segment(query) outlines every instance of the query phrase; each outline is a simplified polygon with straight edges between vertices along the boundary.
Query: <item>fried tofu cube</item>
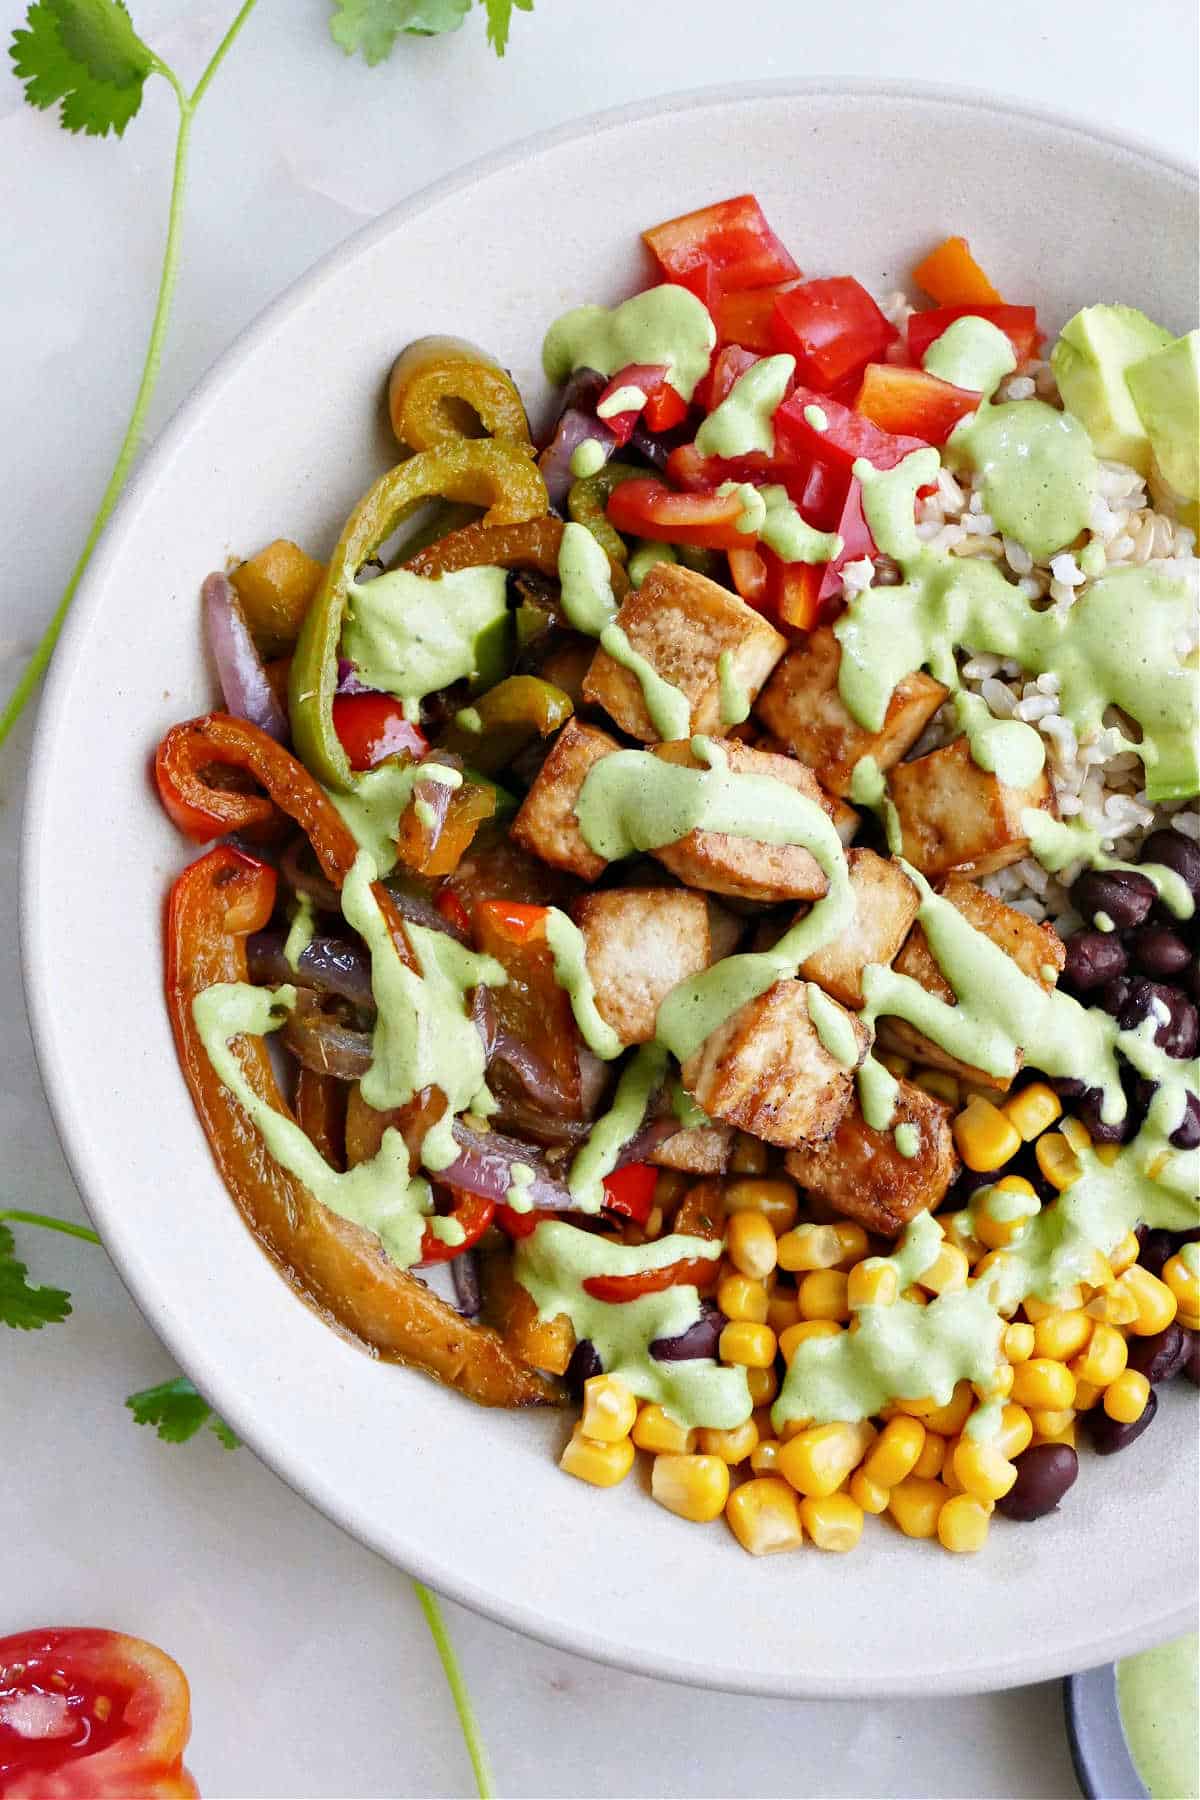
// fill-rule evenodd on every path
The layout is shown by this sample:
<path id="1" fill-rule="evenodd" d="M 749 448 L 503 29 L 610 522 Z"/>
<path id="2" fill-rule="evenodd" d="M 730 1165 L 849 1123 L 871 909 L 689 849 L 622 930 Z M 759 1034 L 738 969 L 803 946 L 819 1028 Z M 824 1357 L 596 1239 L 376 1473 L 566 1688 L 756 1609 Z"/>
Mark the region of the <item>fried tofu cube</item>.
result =
<path id="1" fill-rule="evenodd" d="M 709 1117 L 737 1127 L 772 1144 L 793 1148 L 831 1135 L 852 1099 L 852 1072 L 827 1051 L 810 1016 L 805 982 L 783 979 L 733 1013 L 682 1066 L 684 1084 Z M 866 1035 L 856 1017 L 846 1014 L 859 1048 L 858 1061 L 866 1053 Z"/>
<path id="2" fill-rule="evenodd" d="M 1035 922 L 960 875 L 950 875 L 941 887 L 941 894 L 973 926 L 1013 959 L 1024 974 L 1047 990 L 1055 985 L 1065 961 L 1065 945 L 1052 928 Z M 973 1084 L 1007 1090 L 1017 1070 L 1007 1076 L 995 1076 L 955 1058 L 903 1020 L 887 1017 L 879 1021 L 879 1039 L 883 1044 L 919 1062 L 949 1071 Z M 956 1004 L 955 995 L 932 954 L 923 928 L 917 923 L 894 960 L 894 968 L 949 1005 Z M 1017 1068 L 1023 1059 L 1018 1052 Z"/>
<path id="3" fill-rule="evenodd" d="M 727 1166 L 735 1134 L 732 1127 L 710 1124 L 681 1129 L 650 1153 L 647 1160 L 655 1166 L 695 1174 L 723 1174 Z"/>
<path id="4" fill-rule="evenodd" d="M 794 649 L 779 663 L 758 700 L 756 714 L 800 759 L 817 771 L 825 788 L 841 797 L 849 792 L 854 767 L 863 756 L 872 756 L 881 770 L 891 769 L 913 746 L 947 696 L 947 688 L 920 670 L 902 680 L 895 690 L 881 730 L 872 731 L 859 724 L 842 701 L 837 685 L 842 649 L 831 627 L 823 627 Z"/>
<path id="5" fill-rule="evenodd" d="M 894 1117 L 888 1129 L 880 1132 L 867 1125 L 855 1098 L 826 1142 L 789 1151 L 785 1159 L 787 1170 L 806 1191 L 836 1213 L 856 1220 L 873 1233 L 894 1238 L 915 1215 L 938 1207 L 959 1169 L 946 1106 L 910 1082 L 900 1080 Z M 895 1143 L 895 1128 L 906 1124 L 916 1128 L 919 1146 L 913 1157 L 902 1156 Z"/>
<path id="6" fill-rule="evenodd" d="M 708 967 L 710 956 L 708 914 L 704 896 L 685 889 L 612 889 L 586 895 L 576 905 L 575 918 L 585 940 L 587 966 L 594 985 L 597 1010 L 626 1045 L 646 1043 L 654 1037 L 658 1008 L 666 994 L 684 980 Z"/>
<path id="7" fill-rule="evenodd" d="M 848 847 L 856 836 L 861 819 L 859 812 L 840 796 L 835 796 L 822 788 L 821 804 L 831 820 L 844 847 Z M 763 752 L 788 756 L 792 754 L 789 746 L 781 739 L 769 734 L 765 734 L 756 740 L 753 747 Z"/>
<path id="8" fill-rule="evenodd" d="M 660 564 L 651 569 L 640 589 L 629 592 L 615 620 L 634 650 L 648 661 L 659 676 L 685 694 L 691 706 L 690 732 L 723 736 L 718 659 L 727 653 L 733 679 L 753 700 L 788 646 L 784 637 L 740 598 L 701 574 L 677 564 Z M 639 678 L 601 649 L 597 649 L 583 686 L 584 698 L 604 708 L 623 731 L 645 743 L 660 738 L 648 714 Z"/>
<path id="9" fill-rule="evenodd" d="M 710 896 L 706 896 L 710 944 L 710 966 L 735 953 L 746 932 L 746 919 L 727 909 Z"/>
<path id="10" fill-rule="evenodd" d="M 559 734 L 512 823 L 511 835 L 517 842 L 548 864 L 571 872 L 588 881 L 595 881 L 607 865 L 604 859 L 594 853 L 583 838 L 574 809 L 588 772 L 598 762 L 621 746 L 606 732 L 571 718 Z"/>
<path id="11" fill-rule="evenodd" d="M 1009 787 L 997 775 L 977 766 L 965 737 L 914 761 L 896 765 L 890 773 L 887 786 L 903 831 L 903 855 L 924 874 L 933 878 L 954 870 L 977 877 L 1005 867 L 1028 854 L 1029 840 L 1021 821 L 1026 809 L 1053 811 L 1052 789 L 1044 769 L 1028 787 Z"/>
<path id="12" fill-rule="evenodd" d="M 683 883 L 719 894 L 757 901 L 817 900 L 827 892 L 827 879 L 815 859 L 803 846 L 767 844 L 752 838 L 696 829 L 681 840 L 654 851 L 655 857 Z M 792 758 L 765 753 L 730 740 L 724 746 L 731 772 L 769 777 L 789 785 L 820 805 L 822 793 L 812 772 Z M 654 754 L 668 761 L 696 768 L 705 767 L 686 740 L 655 746 Z"/>
<path id="13" fill-rule="evenodd" d="M 841 1004 L 857 1010 L 863 1006 L 862 971 L 867 964 L 890 964 L 907 936 L 917 913 L 920 898 L 914 885 L 898 864 L 864 848 L 851 848 L 847 854 L 850 882 L 856 903 L 855 919 L 844 931 L 805 960 L 798 971 L 802 977 L 815 982 Z"/>

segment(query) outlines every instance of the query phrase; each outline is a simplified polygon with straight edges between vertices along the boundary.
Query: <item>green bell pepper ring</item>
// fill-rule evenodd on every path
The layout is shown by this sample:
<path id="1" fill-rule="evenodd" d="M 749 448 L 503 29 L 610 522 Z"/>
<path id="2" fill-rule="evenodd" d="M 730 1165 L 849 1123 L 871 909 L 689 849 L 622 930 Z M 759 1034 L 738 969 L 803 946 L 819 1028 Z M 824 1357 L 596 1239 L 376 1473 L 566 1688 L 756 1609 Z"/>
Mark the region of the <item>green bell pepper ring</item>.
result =
<path id="1" fill-rule="evenodd" d="M 439 745 L 440 750 L 453 752 L 487 776 L 505 767 L 535 737 L 545 737 L 558 730 L 571 715 L 574 707 L 568 694 L 552 684 L 533 675 L 518 675 L 509 677 L 472 702 L 474 732 L 452 720 Z"/>

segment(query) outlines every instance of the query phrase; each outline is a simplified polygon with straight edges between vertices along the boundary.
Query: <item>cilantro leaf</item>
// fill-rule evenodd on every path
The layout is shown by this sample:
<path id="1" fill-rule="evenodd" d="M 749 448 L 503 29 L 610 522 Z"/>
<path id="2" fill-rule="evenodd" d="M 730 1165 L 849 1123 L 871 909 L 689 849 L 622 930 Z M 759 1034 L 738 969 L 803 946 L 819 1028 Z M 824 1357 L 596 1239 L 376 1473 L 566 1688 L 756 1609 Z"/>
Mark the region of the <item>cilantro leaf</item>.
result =
<path id="1" fill-rule="evenodd" d="M 503 57 L 507 46 L 514 9 L 529 13 L 533 11 L 534 0 L 483 0 L 487 14 L 487 36 L 497 55 Z"/>
<path id="2" fill-rule="evenodd" d="M 125 1402 L 138 1425 L 152 1424 L 159 1438 L 170 1443 L 187 1442 L 207 1425 L 227 1449 L 239 1448 L 239 1440 L 228 1425 L 214 1412 L 188 1379 L 181 1376 L 129 1396 Z"/>
<path id="3" fill-rule="evenodd" d="M 27 101 L 42 109 L 61 101 L 60 120 L 66 129 L 102 136 L 111 130 L 120 136 L 140 106 L 145 81 L 158 65 L 152 52 L 136 33 L 120 0 L 34 0 L 26 13 L 26 29 L 15 31 L 8 51 L 17 76 L 24 84 Z"/>
<path id="4" fill-rule="evenodd" d="M 455 31 L 461 26 L 471 5 L 471 0 L 335 0 L 334 16 L 329 23 L 332 36 L 348 55 L 357 51 L 373 66 L 388 58 L 400 33 L 429 36 Z"/>
<path id="5" fill-rule="evenodd" d="M 56 1288 L 35 1286 L 28 1281 L 26 1265 L 16 1258 L 13 1234 L 7 1226 L 0 1224 L 0 1323 L 16 1329 L 37 1330 L 49 1323 L 61 1322 L 71 1313 L 70 1293 Z"/>

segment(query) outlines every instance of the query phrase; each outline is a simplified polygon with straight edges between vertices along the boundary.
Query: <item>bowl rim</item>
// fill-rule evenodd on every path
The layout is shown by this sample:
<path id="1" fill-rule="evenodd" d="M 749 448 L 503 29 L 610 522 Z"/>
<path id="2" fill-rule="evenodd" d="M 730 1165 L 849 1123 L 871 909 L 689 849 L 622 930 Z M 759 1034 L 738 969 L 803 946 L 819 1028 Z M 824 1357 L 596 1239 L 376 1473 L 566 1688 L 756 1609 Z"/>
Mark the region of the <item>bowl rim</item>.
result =
<path id="1" fill-rule="evenodd" d="M 283 320 L 311 301 L 349 256 L 357 256 L 454 194 L 546 150 L 662 115 L 763 100 L 871 97 L 932 103 L 1035 122 L 1124 152 L 1177 181 L 1195 186 L 1196 166 L 1135 133 L 1100 127 L 1072 112 L 964 85 L 851 77 L 787 78 L 703 85 L 597 111 L 509 142 L 425 186 L 343 238 L 258 312 L 193 384 L 133 473 L 97 544 L 77 592 L 42 689 L 29 753 L 28 782 L 19 837 L 19 953 L 35 1057 L 54 1127 L 77 1190 L 135 1306 L 202 1392 L 220 1394 L 221 1410 L 250 1449 L 290 1488 L 354 1540 L 472 1611 L 560 1650 L 631 1672 L 692 1686 L 782 1698 L 890 1698 L 925 1693 L 925 1683 L 892 1674 L 845 1683 L 782 1674 L 771 1682 L 729 1667 L 704 1670 L 679 1658 L 614 1646 L 590 1632 L 545 1622 L 522 1605 L 460 1578 L 454 1565 L 415 1547 L 404 1561 L 319 1481 L 255 1446 L 254 1411 L 195 1355 L 179 1355 L 161 1297 L 140 1295 L 133 1251 L 113 1248 L 106 1234 L 110 1205 L 94 1187 L 75 1134 L 53 1026 L 55 1008 L 49 966 L 40 962 L 36 879 L 49 786 L 48 760 L 38 754 L 57 713 L 59 691 L 67 686 L 79 643 L 105 600 L 109 571 L 132 520 L 202 412 L 212 406 Z M 1063 1675 L 1062 1649 L 946 1672 L 942 1693 L 982 1692 Z M 1151 1627 L 1113 1629 L 1079 1647 L 1080 1661 L 1114 1660 L 1186 1630 L 1192 1610 L 1186 1597 L 1172 1614 Z"/>

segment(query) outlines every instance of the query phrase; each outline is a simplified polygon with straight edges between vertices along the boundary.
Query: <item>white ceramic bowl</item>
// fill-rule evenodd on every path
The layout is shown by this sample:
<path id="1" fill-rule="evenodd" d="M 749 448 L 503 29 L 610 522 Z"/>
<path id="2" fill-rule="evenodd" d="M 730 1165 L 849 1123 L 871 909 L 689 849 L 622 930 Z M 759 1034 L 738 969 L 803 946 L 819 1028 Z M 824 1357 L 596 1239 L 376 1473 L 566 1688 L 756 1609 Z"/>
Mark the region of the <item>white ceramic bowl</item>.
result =
<path id="1" fill-rule="evenodd" d="M 384 374 L 398 347 L 424 333 L 447 330 L 491 347 L 537 403 L 541 332 L 568 305 L 620 297 L 644 280 L 637 229 L 709 200 L 751 188 L 808 272 L 853 272 L 878 291 L 901 284 L 917 255 L 947 230 L 965 230 L 1004 293 L 1035 302 L 1051 328 L 1077 306 L 1103 298 L 1137 303 L 1178 331 L 1193 324 L 1193 189 L 1187 174 L 1151 153 L 1030 112 L 936 92 L 788 86 L 702 94 L 601 117 L 502 154 L 392 212 L 323 262 L 250 328 L 212 370 L 146 459 L 97 551 L 55 661 L 37 732 L 24 845 L 23 928 L 27 990 L 42 1070 L 74 1174 L 108 1247 L 147 1317 L 206 1395 L 272 1467 L 346 1529 L 454 1598 L 567 1648 L 648 1672 L 726 1688 L 778 1694 L 883 1695 L 1005 1686 L 1095 1663 L 1185 1628 L 1195 1577 L 1195 1393 L 1168 1395 L 1153 1432 L 1117 1465 L 1088 1457 L 1067 1510 L 1031 1529 L 1000 1525 L 984 1555 L 963 1562 L 874 1526 L 856 1556 L 749 1560 L 720 1525 L 700 1531 L 651 1504 L 639 1476 L 605 1494 L 563 1477 L 554 1466 L 566 1420 L 483 1412 L 413 1373 L 368 1360 L 300 1305 L 246 1233 L 215 1172 L 176 1063 L 161 994 L 163 893 L 190 852 L 156 806 L 148 773 L 152 747 L 168 724 L 209 708 L 216 692 L 202 649 L 197 588 L 206 570 L 281 533 L 325 552 L 352 502 L 389 459 L 379 406 Z"/>

